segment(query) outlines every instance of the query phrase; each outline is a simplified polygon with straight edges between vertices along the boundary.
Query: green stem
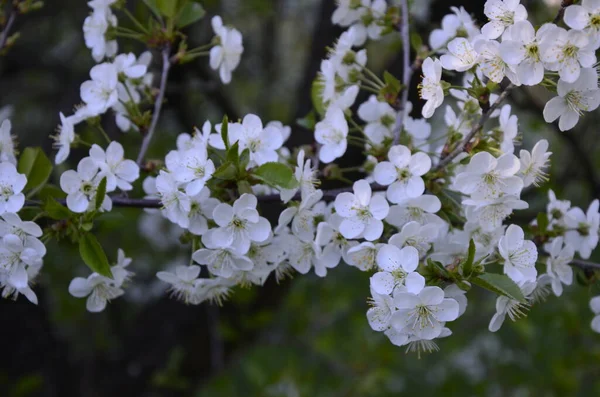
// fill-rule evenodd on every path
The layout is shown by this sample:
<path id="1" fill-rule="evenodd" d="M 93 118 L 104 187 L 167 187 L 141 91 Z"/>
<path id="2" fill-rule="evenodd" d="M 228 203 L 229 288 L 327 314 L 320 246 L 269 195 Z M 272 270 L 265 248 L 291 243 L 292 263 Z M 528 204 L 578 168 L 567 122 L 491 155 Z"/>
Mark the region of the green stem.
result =
<path id="1" fill-rule="evenodd" d="M 385 87 L 386 84 L 372 71 L 367 67 L 364 67 L 364 71 L 378 83 L 381 87 Z"/>
<path id="2" fill-rule="evenodd" d="M 106 132 L 100 124 L 98 124 L 97 127 L 99 131 L 104 138 L 109 145 L 112 141 Z"/>
<path id="3" fill-rule="evenodd" d="M 149 33 L 148 29 L 139 22 L 129 11 L 126 7 L 123 7 L 123 11 L 128 18 L 143 32 L 147 34 L 149 34 Z"/>

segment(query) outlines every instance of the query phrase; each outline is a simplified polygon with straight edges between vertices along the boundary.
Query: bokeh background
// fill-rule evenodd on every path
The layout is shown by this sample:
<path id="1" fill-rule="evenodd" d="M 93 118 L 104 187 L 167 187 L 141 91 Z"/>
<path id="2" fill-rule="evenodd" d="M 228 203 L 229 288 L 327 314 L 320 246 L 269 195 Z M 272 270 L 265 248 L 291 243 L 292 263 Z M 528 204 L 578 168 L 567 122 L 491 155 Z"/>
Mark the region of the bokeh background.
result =
<path id="1" fill-rule="evenodd" d="M 588 286 L 572 285 L 560 299 L 551 296 L 544 304 L 534 306 L 527 320 L 506 324 L 498 333 L 490 334 L 486 328 L 494 311 L 495 297 L 483 291 L 472 290 L 466 314 L 450 326 L 455 334 L 439 343 L 441 351 L 418 357 L 390 344 L 384 335 L 372 331 L 366 322 L 368 276 L 342 264 L 322 280 L 312 275 L 276 282 L 270 279 L 263 288 L 238 289 L 222 308 L 210 305 L 186 306 L 165 296 L 165 286 L 154 277 L 156 271 L 189 261 L 191 247 L 178 244 L 179 232 L 158 217 L 133 209 L 117 209 L 99 225 L 99 238 L 113 260 L 119 246 L 134 260 L 130 269 L 137 273 L 125 296 L 111 303 L 101 315 L 85 312 L 85 300 L 72 298 L 66 290 L 72 276 L 89 274 L 69 242 L 51 243 L 36 291 L 41 302 L 37 307 L 24 300 L 0 300 L 0 397 L 77 396 L 390 396 L 395 395 L 576 396 L 600 395 L 600 337 L 590 330 L 589 298 L 600 291 Z M 173 146 L 176 135 L 208 120 L 218 122 L 226 112 L 232 120 L 252 111 L 264 120 L 281 120 L 295 129 L 289 146 L 310 143 L 313 135 L 295 122 L 311 110 L 310 85 L 327 50 L 341 31 L 329 22 L 336 3 L 332 0 L 206 0 L 208 17 L 186 31 L 191 43 L 202 44 L 211 39 L 210 16 L 218 14 L 244 34 L 245 54 L 230 86 L 222 86 L 204 58 L 172 69 L 165 108 L 150 155 L 160 159 Z M 52 153 L 50 137 L 59 121 L 58 112 L 70 113 L 79 99 L 79 89 L 94 62 L 84 45 L 81 27 L 89 9 L 82 0 L 47 0 L 43 10 L 16 20 L 21 38 L 7 56 L 0 58 L 0 106 L 13 105 L 13 130 L 22 146 L 37 145 Z M 517 90 L 512 96 L 513 110 L 519 115 L 524 147 L 529 148 L 542 136 L 552 142 L 552 180 L 540 189 L 523 193 L 532 207 L 513 216 L 513 221 L 524 225 L 545 207 L 548 187 L 581 207 L 600 195 L 600 164 L 597 114 L 586 115 L 575 130 L 563 133 L 542 121 L 540 112 L 550 95 L 543 90 Z M 420 0 L 413 3 L 414 30 L 424 34 L 436 26 L 452 5 L 463 6 L 479 21 L 484 21 L 482 0 Z M 370 47 L 370 68 L 401 75 L 400 42 L 392 35 Z M 535 25 L 554 18 L 558 1 L 525 1 Z M 128 156 L 135 157 L 141 140 L 137 134 L 122 135 L 108 116 L 104 125 L 110 136 L 125 143 Z M 142 52 L 140 45 L 121 39 L 120 51 Z M 350 153 L 345 161 L 358 165 L 362 160 L 359 153 Z M 86 153 L 77 149 L 72 155 L 71 166 Z M 278 209 L 265 209 L 275 223 Z M 410 98 L 417 104 L 415 77 Z M 140 1 L 129 0 L 133 12 Z"/>

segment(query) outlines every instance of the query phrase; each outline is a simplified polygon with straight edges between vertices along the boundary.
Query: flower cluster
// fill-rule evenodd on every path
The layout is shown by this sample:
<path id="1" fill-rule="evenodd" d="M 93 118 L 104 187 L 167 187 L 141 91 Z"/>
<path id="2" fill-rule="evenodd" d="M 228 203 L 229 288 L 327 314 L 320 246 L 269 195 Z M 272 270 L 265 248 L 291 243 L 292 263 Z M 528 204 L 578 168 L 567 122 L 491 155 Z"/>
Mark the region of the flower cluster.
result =
<path id="1" fill-rule="evenodd" d="M 533 86 L 543 82 L 559 94 L 548 102 L 544 110 L 544 118 L 548 123 L 559 119 L 559 128 L 563 131 L 574 128 L 582 114 L 596 109 L 600 104 L 600 91 L 597 86 L 598 74 L 594 66 L 596 62 L 595 52 L 600 46 L 599 34 L 594 17 L 599 12 L 592 1 L 582 5 L 571 5 L 565 9 L 564 20 L 569 30 L 547 22 L 537 29 L 528 21 L 526 8 L 517 0 L 487 0 L 483 11 L 490 20 L 479 31 L 470 18 L 458 9 L 444 18 L 443 29 L 433 31 L 429 39 L 433 49 L 442 54 L 439 59 L 426 60 L 428 69 L 424 68 L 424 76 L 422 98 L 429 102 L 423 113 L 425 117 L 433 116 L 433 110 L 442 104 L 444 94 L 441 78 L 441 70 L 475 73 L 469 80 L 479 81 L 482 75 L 493 82 L 500 83 L 505 77 L 515 85 Z M 558 75 L 558 82 L 551 77 Z"/>
<path id="2" fill-rule="evenodd" d="M 81 90 L 81 104 L 71 116 L 60 115 L 56 163 L 65 161 L 73 144 L 89 145 L 89 155 L 59 177 L 66 199 L 46 202 L 39 216 L 66 217 L 68 233 L 51 227 L 45 237 L 66 236 L 79 243 L 82 258 L 94 273 L 73 279 L 68 289 L 74 297 L 87 297 L 87 309 L 92 312 L 104 311 L 107 302 L 122 295 L 132 274 L 127 268 L 131 260 L 119 249 L 117 263 L 112 267 L 92 233 L 94 218 L 119 203 L 144 171 L 143 188 L 147 196 L 135 203 L 148 204 L 141 228 L 156 220 L 167 219 L 172 235 L 191 245 L 190 264 L 156 272 L 177 299 L 195 305 L 208 300 L 221 303 L 235 286 L 263 285 L 272 273 L 278 279 L 296 272 L 324 277 L 342 262 L 369 274 L 368 324 L 396 345 L 418 350 L 436 350 L 435 340 L 451 335 L 450 324 L 467 310 L 467 292 L 475 285 L 496 293 L 496 311 L 487 328 L 498 332 L 507 317 L 514 321 L 552 291 L 558 297 L 574 279 L 571 265 L 576 255 L 587 260 L 598 244 L 600 228 L 599 200 L 594 200 L 585 212 L 549 192 L 549 205 L 525 228 L 507 221 L 515 211 L 529 208 L 523 192 L 548 182 L 549 142 L 541 138 L 532 148 L 515 150 L 522 142 L 519 120 L 510 104 L 502 104 L 513 85 L 544 85 L 558 95 L 547 102 L 542 116 L 563 130 L 574 128 L 583 112 L 596 109 L 600 104 L 595 52 L 600 46 L 600 9 L 591 1 L 565 8 L 564 21 L 569 30 L 550 23 L 534 28 L 519 0 L 487 0 L 483 11 L 489 20 L 480 27 L 463 8 L 453 8 L 421 48 L 415 48 L 418 57 L 411 69 L 423 69 L 418 93 L 424 101 L 420 118 L 411 116 L 414 105 L 406 100 L 412 74 L 404 72 L 403 83 L 386 71 L 382 79 L 367 66 L 367 40 L 377 40 L 399 28 L 400 10 L 388 6 L 384 0 L 340 0 L 331 21 L 346 28 L 321 64 L 320 72 L 313 85 L 314 114 L 303 119 L 303 126 L 314 130 L 315 145 L 292 152 L 284 146 L 292 128 L 274 120 L 265 124 L 257 114 L 216 124 L 206 121 L 200 130 L 180 134 L 163 160 L 144 163 L 147 146 L 157 125 L 170 66 L 205 55 L 224 84 L 229 83 L 244 51 L 241 32 L 212 17 L 214 36 L 209 44 L 191 50 L 171 19 L 162 33 L 163 70 L 158 95 L 152 93 L 151 54 L 117 54 L 117 20 L 111 9 L 116 0 L 95 0 L 88 3 L 93 11 L 84 24 L 84 36 L 96 62 Z M 40 227 L 17 216 L 24 203 L 44 185 L 27 187 L 29 178 L 18 171 L 33 169 L 35 151 L 16 159 L 10 121 L 0 120 L 0 283 L 4 296 L 24 295 L 32 302 L 38 301 L 30 286 L 40 269 L 45 251 Z M 137 163 L 126 158 L 123 146 L 106 135 L 99 119 L 111 109 L 122 132 L 136 130 L 144 137 Z M 74 133 L 75 126 L 86 119 L 109 145 L 88 144 Z M 334 163 L 345 155 L 349 146 L 357 146 L 368 159 L 361 165 L 343 169 Z M 260 205 L 261 198 L 284 206 L 276 222 L 267 218 Z M 341 190 L 321 190 L 321 178 L 352 183 Z M 448 99 L 438 123 L 429 121 Z M 600 313 L 598 296 L 589 303 L 595 314 Z M 359 172 L 361 177 L 349 181 L 344 172 Z M 592 321 L 592 328 L 600 332 L 599 315 Z M 142 111 L 141 107 L 154 103 L 154 111 Z M 170 54 L 179 39 L 178 52 Z M 453 83 L 442 80 L 445 72 Z M 47 180 L 49 174 L 31 180 Z M 370 95 L 359 98 L 361 89 Z"/>

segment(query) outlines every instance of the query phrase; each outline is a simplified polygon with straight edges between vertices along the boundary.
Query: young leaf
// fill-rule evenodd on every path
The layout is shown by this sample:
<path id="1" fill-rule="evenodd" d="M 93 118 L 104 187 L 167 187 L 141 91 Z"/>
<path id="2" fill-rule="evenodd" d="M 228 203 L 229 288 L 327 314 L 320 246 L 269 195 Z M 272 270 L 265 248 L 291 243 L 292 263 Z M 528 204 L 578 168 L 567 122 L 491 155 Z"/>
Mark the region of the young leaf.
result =
<path id="1" fill-rule="evenodd" d="M 90 233 L 86 233 L 81 236 L 79 242 L 79 247 L 80 255 L 85 264 L 93 271 L 103 276 L 111 278 L 113 277 L 108 260 L 104 251 L 94 235 Z"/>
<path id="2" fill-rule="evenodd" d="M 106 189 L 107 179 L 105 176 L 101 181 L 96 191 L 95 202 L 95 209 L 97 210 L 101 207 L 104 200 L 106 193 Z"/>
<path id="3" fill-rule="evenodd" d="M 253 194 L 253 192 L 251 186 L 249 182 L 245 180 L 241 180 L 237 182 L 237 186 L 239 194 L 250 193 L 248 194 Z"/>
<path id="4" fill-rule="evenodd" d="M 423 45 L 421 36 L 417 33 L 412 33 L 410 37 L 411 47 L 412 47 L 414 51 L 418 53 L 421 49 L 422 45 Z"/>
<path id="5" fill-rule="evenodd" d="M 292 172 L 291 168 L 283 164 L 275 162 L 268 162 L 255 169 L 253 173 L 254 176 L 272 187 L 278 187 L 286 189 L 290 189 L 295 187 L 297 183 Z"/>
<path id="6" fill-rule="evenodd" d="M 515 300 L 521 303 L 526 303 L 526 300 L 519 286 L 506 275 L 487 273 L 471 279 L 470 281 L 474 284 L 491 291 L 497 294 L 505 296 L 513 300 Z"/>
<path id="7" fill-rule="evenodd" d="M 28 180 L 25 189 L 34 189 L 46 183 L 52 171 L 52 164 L 40 147 L 27 147 L 20 156 L 17 168 L 19 173 L 24 174 Z"/>
<path id="8" fill-rule="evenodd" d="M 240 171 L 245 171 L 247 166 L 248 166 L 250 159 L 250 152 L 248 148 L 245 148 L 240 155 L 239 160 L 239 167 Z"/>
<path id="9" fill-rule="evenodd" d="M 179 28 L 183 28 L 189 25 L 194 23 L 204 17 L 206 13 L 205 10 L 199 2 L 192 1 L 185 4 L 181 9 L 178 14 L 176 25 Z"/>
<path id="10" fill-rule="evenodd" d="M 472 238 L 469 242 L 468 255 L 466 262 L 464 263 L 462 268 L 463 274 L 464 277 L 468 277 L 472 274 L 473 270 L 473 265 L 476 251 L 475 244 L 473 239 Z"/>
<path id="11" fill-rule="evenodd" d="M 160 19 L 161 17 L 161 13 L 159 9 L 157 4 L 157 0 L 143 0 L 143 1 L 150 10 L 154 13 L 156 17 Z"/>
<path id="12" fill-rule="evenodd" d="M 240 161 L 239 154 L 239 142 L 237 141 L 227 150 L 226 161 L 233 163 L 236 167 L 239 163 L 239 159 Z"/>
<path id="13" fill-rule="evenodd" d="M 229 162 L 225 162 L 218 168 L 217 168 L 213 174 L 213 177 L 218 179 L 225 180 L 233 180 L 236 178 L 237 174 L 237 169 L 235 165 L 233 163 Z"/>
<path id="14" fill-rule="evenodd" d="M 384 77 L 384 81 L 388 87 L 392 90 L 392 92 L 398 93 L 400 91 L 401 87 L 401 83 L 397 78 L 387 71 L 385 71 L 383 77 Z"/>
<path id="15" fill-rule="evenodd" d="M 50 198 L 43 203 L 43 209 L 51 219 L 60 220 L 68 219 L 71 215 L 71 211 L 66 207 L 61 204 L 54 199 Z"/>
<path id="16" fill-rule="evenodd" d="M 297 124 L 302 127 L 309 130 L 314 130 L 314 128 L 316 124 L 316 119 L 315 112 L 316 111 L 312 110 L 303 118 L 298 118 L 296 121 Z"/>
<path id="17" fill-rule="evenodd" d="M 229 148 L 228 129 L 228 117 L 225 115 L 222 122 L 221 127 L 221 136 L 227 151 Z"/>
<path id="18" fill-rule="evenodd" d="M 158 9 L 160 10 L 161 14 L 168 18 L 170 18 L 174 17 L 176 13 L 178 0 L 156 0 L 156 4 Z"/>

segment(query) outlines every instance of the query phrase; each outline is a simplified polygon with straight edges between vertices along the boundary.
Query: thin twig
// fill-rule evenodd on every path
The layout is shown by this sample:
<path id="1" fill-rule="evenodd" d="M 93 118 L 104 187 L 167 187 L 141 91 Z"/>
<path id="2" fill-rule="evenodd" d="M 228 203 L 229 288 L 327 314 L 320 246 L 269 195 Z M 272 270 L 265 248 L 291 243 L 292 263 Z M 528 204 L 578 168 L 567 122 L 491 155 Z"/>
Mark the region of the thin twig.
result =
<path id="1" fill-rule="evenodd" d="M 453 151 L 440 161 L 435 170 L 441 170 L 450 163 L 456 157 L 461 153 L 466 150 L 471 140 L 482 128 L 491 115 L 500 105 L 506 98 L 513 87 L 513 84 L 509 84 L 504 90 L 494 103 L 487 111 L 483 113 L 479 121 L 471 130 L 461 143 L 459 143 Z"/>
<path id="2" fill-rule="evenodd" d="M 171 48 L 168 44 L 162 51 L 163 66 L 159 90 L 154 107 L 154 111 L 149 129 L 143 140 L 137 160 L 137 164 L 141 166 L 143 162 L 153 136 L 157 126 L 165 95 L 168 76 L 171 64 L 170 61 L 170 52 Z"/>
<path id="3" fill-rule="evenodd" d="M 401 35 L 403 51 L 403 90 L 400 104 L 396 110 L 398 111 L 394 128 L 394 137 L 393 144 L 395 145 L 399 143 L 400 136 L 403 126 L 403 119 L 404 113 L 408 99 L 409 89 L 411 79 L 413 71 L 410 60 L 410 50 L 409 27 L 408 0 L 401 0 L 402 23 L 401 30 Z"/>
<path id="4" fill-rule="evenodd" d="M 572 0 L 562 0 L 560 9 L 559 10 L 554 20 L 553 21 L 554 24 L 558 24 L 559 21 L 563 18 L 566 8 L 574 3 L 574 1 Z"/>
<path id="5" fill-rule="evenodd" d="M 600 264 L 589 261 L 579 259 L 575 259 L 570 262 L 570 266 L 575 266 L 583 269 L 587 269 L 600 270 Z"/>
<path id="6" fill-rule="evenodd" d="M 11 29 L 15 21 L 17 15 L 17 11 L 14 7 L 10 13 L 6 24 L 4 29 L 0 35 L 0 52 L 4 47 L 8 39 L 10 32 Z"/>

